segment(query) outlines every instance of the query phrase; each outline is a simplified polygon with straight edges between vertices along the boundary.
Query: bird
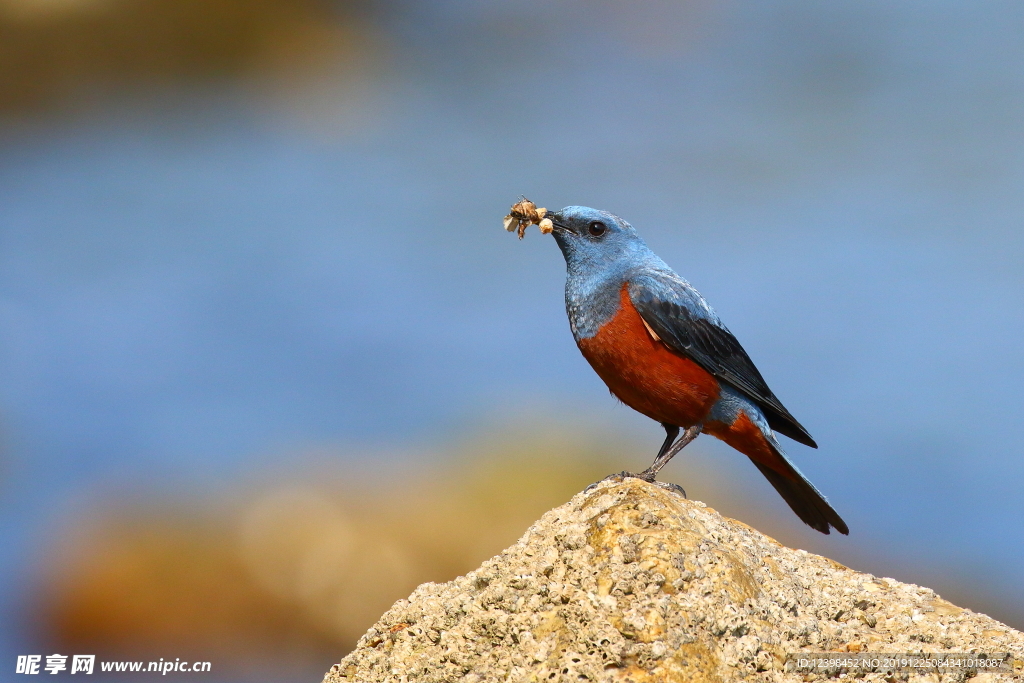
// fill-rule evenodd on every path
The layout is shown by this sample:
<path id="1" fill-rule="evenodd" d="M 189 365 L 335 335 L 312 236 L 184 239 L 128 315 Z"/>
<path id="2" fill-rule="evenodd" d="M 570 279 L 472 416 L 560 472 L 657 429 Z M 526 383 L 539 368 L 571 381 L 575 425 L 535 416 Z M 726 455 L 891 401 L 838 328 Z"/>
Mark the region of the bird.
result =
<path id="1" fill-rule="evenodd" d="M 623 472 L 608 478 L 634 477 L 668 488 L 679 488 L 656 479 L 663 466 L 701 434 L 710 434 L 747 456 L 806 525 L 827 535 L 832 528 L 845 535 L 850 529 L 821 492 L 803 475 L 785 453 L 776 432 L 815 449 L 816 442 L 773 393 L 741 345 L 702 295 L 649 248 L 632 225 L 612 213 L 582 206 L 570 206 L 544 215 L 566 263 L 565 304 L 572 334 L 582 354 L 616 399 L 662 425 L 667 435 L 651 466 L 639 473 Z"/>

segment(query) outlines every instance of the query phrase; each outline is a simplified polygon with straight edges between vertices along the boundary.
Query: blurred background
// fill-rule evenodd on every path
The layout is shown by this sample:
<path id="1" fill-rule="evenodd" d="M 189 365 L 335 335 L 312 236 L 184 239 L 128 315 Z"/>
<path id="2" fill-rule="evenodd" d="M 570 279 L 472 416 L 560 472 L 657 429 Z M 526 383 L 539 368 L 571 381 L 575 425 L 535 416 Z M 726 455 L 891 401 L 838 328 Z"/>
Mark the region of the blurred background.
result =
<path id="1" fill-rule="evenodd" d="M 512 543 L 538 515 L 609 472 L 646 467 L 663 438 L 661 428 L 613 401 L 573 345 L 562 303 L 564 264 L 553 242 L 532 229 L 522 244 L 501 230 L 501 218 L 520 192 L 546 207 L 583 204 L 612 210 L 632 222 L 655 250 L 709 298 L 781 398 L 822 445 L 817 452 L 791 443 L 790 454 L 849 522 L 851 536 L 826 538 L 803 526 L 744 457 L 705 436 L 664 472 L 696 498 L 781 540 L 874 573 L 932 587 L 949 600 L 1024 628 L 1024 464 L 1020 443 L 1024 316 L 1024 7 L 1018 3 L 622 1 L 0 0 L 0 666 L 13 667 L 16 654 L 94 653 L 102 659 L 202 659 L 214 663 L 210 681 L 317 680 L 391 604 L 421 582 L 448 580 Z"/>

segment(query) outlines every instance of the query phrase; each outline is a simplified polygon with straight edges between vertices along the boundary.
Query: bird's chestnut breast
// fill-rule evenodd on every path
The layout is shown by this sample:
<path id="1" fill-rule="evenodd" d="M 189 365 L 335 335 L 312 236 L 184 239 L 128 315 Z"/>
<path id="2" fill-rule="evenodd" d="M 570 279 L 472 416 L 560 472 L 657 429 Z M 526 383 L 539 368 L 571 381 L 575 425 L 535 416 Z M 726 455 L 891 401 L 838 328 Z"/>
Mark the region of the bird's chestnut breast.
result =
<path id="1" fill-rule="evenodd" d="M 580 350 L 613 394 L 631 408 L 659 422 L 688 427 L 703 420 L 719 396 L 720 388 L 717 380 L 693 361 L 672 351 L 650 332 L 629 297 L 627 284 L 623 284 L 619 293 L 619 310 L 590 337 L 577 340 Z"/>

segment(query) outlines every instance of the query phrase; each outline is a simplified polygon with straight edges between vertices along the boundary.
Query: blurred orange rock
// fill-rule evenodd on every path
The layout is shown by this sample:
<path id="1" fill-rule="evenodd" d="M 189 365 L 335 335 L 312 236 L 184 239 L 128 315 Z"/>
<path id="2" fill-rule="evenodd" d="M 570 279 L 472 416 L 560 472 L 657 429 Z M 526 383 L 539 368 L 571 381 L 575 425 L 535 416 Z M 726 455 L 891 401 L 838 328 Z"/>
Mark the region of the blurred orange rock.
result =
<path id="1" fill-rule="evenodd" d="M 467 571 L 514 540 L 537 515 L 621 465 L 625 447 L 572 442 L 554 433 L 530 437 L 489 439 L 497 448 L 476 444 L 442 466 L 387 480 L 346 468 L 305 478 L 300 476 L 225 494 L 233 503 L 184 501 L 119 508 L 100 514 L 70 534 L 71 540 L 54 552 L 50 574 L 40 593 L 46 626 L 59 648 L 139 659 L 148 654 L 214 660 L 225 666 L 251 666 L 253 661 L 272 660 L 321 670 L 340 650 L 348 650 L 385 609 L 424 581 L 444 581 Z"/>
<path id="2" fill-rule="evenodd" d="M 24 112 L 45 108 L 66 109 L 91 104 L 107 94 L 140 85 L 147 89 L 183 83 L 257 76 L 264 73 L 299 72 L 338 62 L 365 64 L 365 24 L 360 15 L 363 5 L 353 1 L 295 0 L 0 0 L 0 113 Z"/>

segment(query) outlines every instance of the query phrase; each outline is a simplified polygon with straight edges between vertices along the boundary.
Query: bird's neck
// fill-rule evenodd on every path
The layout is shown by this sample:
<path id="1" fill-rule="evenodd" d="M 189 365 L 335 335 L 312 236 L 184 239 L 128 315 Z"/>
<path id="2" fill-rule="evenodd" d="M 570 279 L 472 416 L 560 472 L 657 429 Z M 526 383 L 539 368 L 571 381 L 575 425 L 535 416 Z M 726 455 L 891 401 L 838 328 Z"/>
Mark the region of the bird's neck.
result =
<path id="1" fill-rule="evenodd" d="M 565 294 L 566 309 L 572 331 L 577 342 L 594 336 L 602 326 L 613 318 L 620 308 L 620 291 L 627 279 L 627 273 L 618 269 L 576 269 L 570 268 L 567 275 Z"/>

